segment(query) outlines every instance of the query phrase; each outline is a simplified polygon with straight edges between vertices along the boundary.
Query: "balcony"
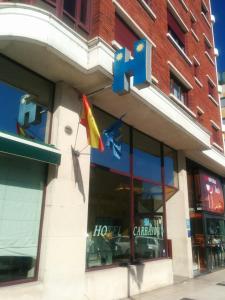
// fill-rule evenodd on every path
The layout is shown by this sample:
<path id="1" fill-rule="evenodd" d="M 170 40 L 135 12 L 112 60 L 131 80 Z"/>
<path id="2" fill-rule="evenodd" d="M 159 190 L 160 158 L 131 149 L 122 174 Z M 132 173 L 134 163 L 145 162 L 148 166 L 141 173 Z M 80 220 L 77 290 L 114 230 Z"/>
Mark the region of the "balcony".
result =
<path id="1" fill-rule="evenodd" d="M 90 32 L 90 20 L 91 4 L 91 0 L 0 0 L 0 3 L 17 3 L 31 5 L 41 8 L 52 13 L 65 23 L 76 31 L 83 35 L 87 36 Z"/>

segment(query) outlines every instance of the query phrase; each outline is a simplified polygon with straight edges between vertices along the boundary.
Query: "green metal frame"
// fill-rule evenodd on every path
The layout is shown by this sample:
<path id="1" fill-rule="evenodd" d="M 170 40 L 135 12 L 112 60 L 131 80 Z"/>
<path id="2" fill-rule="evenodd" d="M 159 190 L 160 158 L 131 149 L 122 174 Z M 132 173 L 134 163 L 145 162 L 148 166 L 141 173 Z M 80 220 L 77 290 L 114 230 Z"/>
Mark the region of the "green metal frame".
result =
<path id="1" fill-rule="evenodd" d="M 52 145 L 47 145 L 43 143 L 37 142 L 24 138 L 14 135 L 2 132 L 0 132 L 0 152 L 6 153 L 27 158 L 36 160 L 51 164 L 58 165 L 60 164 L 61 159 L 61 155 L 59 151 Z"/>

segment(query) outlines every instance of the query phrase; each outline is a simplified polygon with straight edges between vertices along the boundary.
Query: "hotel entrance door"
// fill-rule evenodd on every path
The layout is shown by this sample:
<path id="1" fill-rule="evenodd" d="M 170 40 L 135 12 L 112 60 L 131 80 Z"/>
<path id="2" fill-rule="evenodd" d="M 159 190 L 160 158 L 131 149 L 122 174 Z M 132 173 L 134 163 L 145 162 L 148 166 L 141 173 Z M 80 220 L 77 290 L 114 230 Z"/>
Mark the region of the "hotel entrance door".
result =
<path id="1" fill-rule="evenodd" d="M 204 221 L 205 241 L 206 259 L 207 269 L 210 271 L 214 270 L 221 267 L 225 267 L 225 221 L 223 217 L 215 216 L 207 214 L 205 214 L 204 217 Z"/>

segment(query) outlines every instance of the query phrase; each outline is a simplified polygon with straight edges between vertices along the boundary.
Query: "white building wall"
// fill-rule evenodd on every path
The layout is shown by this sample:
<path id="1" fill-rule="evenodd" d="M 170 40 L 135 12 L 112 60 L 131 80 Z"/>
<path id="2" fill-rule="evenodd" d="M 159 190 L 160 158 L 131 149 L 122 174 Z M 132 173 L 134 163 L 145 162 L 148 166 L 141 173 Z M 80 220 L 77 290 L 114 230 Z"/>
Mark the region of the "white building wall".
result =
<path id="1" fill-rule="evenodd" d="M 189 214 L 188 192 L 187 181 L 186 163 L 186 159 L 182 151 L 178 151 L 178 167 L 179 189 L 177 193 L 170 199 L 166 202 L 167 218 L 167 229 L 168 239 L 172 239 L 172 244 L 173 266 L 174 275 L 186 277 L 193 277 L 192 263 L 192 252 L 191 239 L 188 235 L 188 223 L 190 219 Z"/>
<path id="2" fill-rule="evenodd" d="M 91 271 L 86 273 L 86 291 L 87 299 L 94 300 L 107 300 L 127 298 L 127 297 L 159 288 L 173 283 L 172 262 L 170 259 L 164 259 L 155 261 L 151 262 L 147 262 L 139 265 L 132 265 L 128 267 L 121 267 L 106 269 L 105 270 Z"/>

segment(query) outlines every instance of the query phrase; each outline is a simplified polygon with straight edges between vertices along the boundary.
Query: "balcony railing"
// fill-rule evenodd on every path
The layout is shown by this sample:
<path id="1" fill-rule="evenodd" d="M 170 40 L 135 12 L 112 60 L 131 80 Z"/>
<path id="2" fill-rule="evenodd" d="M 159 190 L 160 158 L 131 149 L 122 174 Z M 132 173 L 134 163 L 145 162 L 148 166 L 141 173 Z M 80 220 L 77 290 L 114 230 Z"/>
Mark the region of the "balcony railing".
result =
<path id="1" fill-rule="evenodd" d="M 88 34 L 90 33 L 90 18 L 91 4 L 91 0 L 0 0 L 0 2 L 19 3 L 34 5 L 47 10 L 54 14 L 68 25 L 76 30 L 80 29 Z"/>

